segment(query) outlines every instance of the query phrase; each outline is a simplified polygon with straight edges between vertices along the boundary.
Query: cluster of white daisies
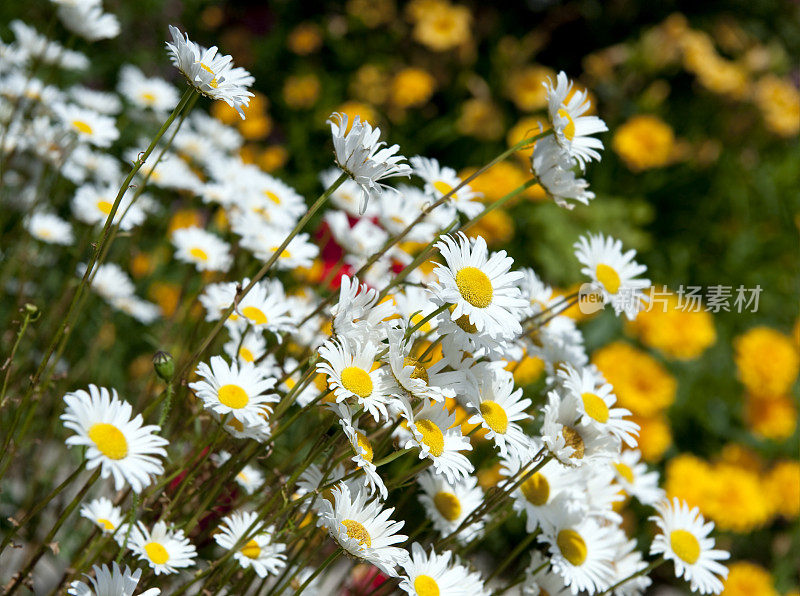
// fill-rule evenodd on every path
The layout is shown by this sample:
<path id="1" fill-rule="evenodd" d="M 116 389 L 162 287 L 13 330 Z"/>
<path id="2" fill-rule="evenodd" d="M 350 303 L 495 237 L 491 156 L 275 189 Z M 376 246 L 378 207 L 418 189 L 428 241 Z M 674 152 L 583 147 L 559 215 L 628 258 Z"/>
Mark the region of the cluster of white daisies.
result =
<path id="1" fill-rule="evenodd" d="M 656 473 L 647 469 L 636 449 L 638 428 L 616 404 L 614 390 L 588 361 L 580 329 L 563 313 L 572 298 L 559 296 L 530 269 L 515 270 L 506 251 L 490 252 L 484 240 L 453 232 L 467 219 L 479 218 L 485 207 L 454 170 L 422 155 L 408 160 L 380 141 L 380 129 L 338 113 L 330 117 L 335 163 L 319 176 L 331 205 L 321 217 L 351 274 L 342 276 L 337 300 L 331 305 L 311 287 L 286 289 L 276 275 L 223 281 L 236 262 L 273 263 L 271 271 L 294 271 L 314 265 L 321 249 L 300 226 L 308 210 L 305 198 L 287 184 L 237 157 L 243 140 L 235 131 L 199 111 L 175 120 L 120 199 L 121 163 L 107 151 L 120 136 L 115 118 L 123 112 L 131 122 L 157 124 L 182 102 L 177 88 L 130 65 L 120 69 L 118 95 L 75 86 L 65 90 L 48 84 L 28 72 L 39 61 L 66 69 L 85 70 L 88 60 L 15 21 L 15 42 L 0 45 L 0 58 L 12 67 L 0 74 L 0 116 L 5 177 L 30 236 L 45 244 L 72 245 L 77 227 L 96 235 L 117 205 L 114 226 L 130 234 L 165 211 L 157 196 L 177 192 L 224 212 L 226 224 L 177 229 L 171 234 L 175 260 L 210 275 L 199 299 L 208 322 L 217 322 L 226 335 L 220 353 L 197 365 L 190 392 L 231 437 L 231 451 L 250 441 L 270 445 L 290 411 L 333 420 L 335 440 L 348 449 L 345 460 L 320 457 L 305 468 L 292 486 L 271 486 L 260 467 L 248 464 L 235 477 L 244 492 L 236 509 L 220 520 L 213 540 L 261 579 L 287 573 L 287 546 L 293 530 L 265 525 L 258 498 L 280 491 L 309 502 L 317 523 L 349 554 L 376 566 L 409 594 L 489 594 L 490 587 L 458 550 L 481 539 L 500 499 L 509 498 L 533 539 L 522 589 L 527 594 L 597 593 L 640 594 L 650 585 L 648 562 L 625 533 L 615 506 L 627 495 L 652 508 L 660 531 L 649 552 L 674 562 L 676 572 L 701 593 L 720 593 L 726 553 L 714 549 L 710 524 L 683 503 L 666 501 Z M 144 497 L 164 471 L 170 443 L 114 390 L 92 386 L 65 395 L 67 444 L 84 447 L 87 467 Z M 548 86 L 549 122 L 542 125 L 531 156 L 531 173 L 559 205 L 588 202 L 594 195 L 580 176 L 589 161 L 599 159 L 602 142 L 592 135 L 607 130 L 601 119 L 586 115 L 590 101 L 562 73 Z M 110 500 L 102 496 L 84 504 L 80 513 L 156 574 L 179 574 L 200 565 L 196 548 L 171 519 L 132 519 Z M 633 319 L 644 302 L 645 268 L 613 238 L 589 234 L 575 242 L 575 254 L 592 286 L 617 314 Z M 195 92 L 241 109 L 248 104 L 253 77 L 214 47 L 205 49 L 171 26 L 170 57 Z M 149 326 L 162 318 L 157 306 L 137 297 L 134 282 L 122 268 L 109 261 L 92 271 L 91 285 L 107 302 Z M 98 1 L 61 1 L 57 12 L 67 27 L 91 40 L 111 36 L 115 19 L 103 14 Z M 413 480 L 431 530 L 425 545 L 409 540 L 390 503 Z M 89 584 L 75 580 L 70 594 L 133 594 L 141 571 L 97 565 Z M 28 182 L 40 167 L 56 168 L 75 189 L 67 204 L 76 222 L 58 216 L 68 207 L 43 198 Z M 504 478 L 490 495 L 477 485 L 471 435 L 491 441 Z M 545 394 L 527 396 L 510 371 L 525 357 L 540 357 L 547 371 Z M 295 575 L 308 594 L 318 585 L 310 551 Z M 420 460 L 406 479 L 387 477 L 387 465 L 401 457 Z M 404 239 L 429 246 L 436 267 L 422 269 Z M 211 457 L 221 469 L 233 456 L 222 450 Z M 293 357 L 275 357 L 281 345 L 291 345 Z M 139 149 L 119 150 L 130 161 L 138 161 Z M 409 183 L 389 186 L 387 178 L 406 176 Z"/>

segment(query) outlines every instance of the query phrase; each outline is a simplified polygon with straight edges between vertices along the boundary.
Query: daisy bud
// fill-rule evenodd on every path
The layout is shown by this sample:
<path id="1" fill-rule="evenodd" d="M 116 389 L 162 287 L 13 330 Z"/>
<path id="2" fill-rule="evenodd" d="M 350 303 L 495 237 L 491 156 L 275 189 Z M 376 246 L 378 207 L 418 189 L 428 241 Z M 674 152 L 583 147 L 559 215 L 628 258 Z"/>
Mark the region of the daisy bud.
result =
<path id="1" fill-rule="evenodd" d="M 153 362 L 156 373 L 160 378 L 166 382 L 169 382 L 173 377 L 175 370 L 174 360 L 172 355 L 164 351 L 157 351 L 153 357 Z"/>

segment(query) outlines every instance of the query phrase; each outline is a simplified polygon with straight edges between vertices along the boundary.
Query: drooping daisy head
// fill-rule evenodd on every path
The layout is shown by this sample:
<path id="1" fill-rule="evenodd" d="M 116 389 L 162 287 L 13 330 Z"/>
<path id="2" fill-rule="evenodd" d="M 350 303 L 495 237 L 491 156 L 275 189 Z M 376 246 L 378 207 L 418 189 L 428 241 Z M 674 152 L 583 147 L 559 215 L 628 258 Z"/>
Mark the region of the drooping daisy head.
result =
<path id="1" fill-rule="evenodd" d="M 342 483 L 332 489 L 333 504 L 324 500 L 322 511 L 317 523 L 321 526 L 327 528 L 332 537 L 349 553 L 376 566 L 385 573 L 393 577 L 397 576 L 396 566 L 404 564 L 408 557 L 407 551 L 392 545 L 405 541 L 407 536 L 397 533 L 405 523 L 390 520 L 395 508 L 382 509 L 381 502 L 376 499 L 368 502 L 367 492 L 361 491 L 352 494 L 347 485 Z"/>
<path id="2" fill-rule="evenodd" d="M 155 575 L 179 573 L 179 569 L 193 566 L 196 555 L 196 549 L 184 535 L 183 531 L 169 527 L 165 521 L 159 521 L 153 527 L 152 531 L 148 530 L 142 522 L 138 522 L 131 530 L 128 546 L 139 559 L 146 562 L 153 570 Z"/>
<path id="3" fill-rule="evenodd" d="M 332 134 L 337 166 L 359 185 L 362 195 L 360 212 L 363 213 L 366 209 L 369 198 L 372 193 L 381 194 L 383 190 L 395 191 L 391 187 L 379 181 L 386 178 L 397 176 L 411 176 L 411 167 L 404 163 L 405 157 L 397 154 L 399 146 L 384 147 L 385 143 L 380 141 L 380 128 L 374 128 L 367 122 L 355 116 L 350 124 L 346 113 L 333 113 L 328 120 Z"/>
<path id="4" fill-rule="evenodd" d="M 674 563 L 676 576 L 689 582 L 692 590 L 704 594 L 720 594 L 724 588 L 721 579 L 727 578 L 728 569 L 718 561 L 729 559 L 729 552 L 714 549 L 715 541 L 710 535 L 714 526 L 713 522 L 706 522 L 697 507 L 691 508 L 684 501 L 674 498 L 672 502 L 665 500 L 656 504 L 657 515 L 649 518 L 655 522 L 661 531 L 654 539 L 650 551 L 650 555 L 660 555 Z"/>
<path id="5" fill-rule="evenodd" d="M 66 592 L 72 596 L 133 596 L 141 574 L 141 569 L 132 570 L 126 566 L 122 569 L 115 561 L 110 569 L 107 565 L 93 566 L 94 577 L 88 577 L 89 584 L 79 581 L 73 581 Z M 162 592 L 157 587 L 140 592 L 138 596 L 157 596 Z"/>
<path id="6" fill-rule="evenodd" d="M 647 297 L 642 291 L 650 286 L 649 279 L 638 279 L 637 276 L 645 272 L 647 268 L 633 260 L 637 252 L 633 249 L 623 253 L 621 241 L 601 234 L 594 235 L 583 236 L 574 244 L 576 258 L 584 266 L 580 271 L 589 277 L 603 296 L 604 302 L 612 305 L 617 315 L 624 312 L 628 320 L 633 320 L 646 303 Z"/>
<path id="7" fill-rule="evenodd" d="M 561 146 L 554 137 L 546 137 L 537 141 L 531 156 L 531 164 L 532 170 L 541 186 L 553 199 L 558 206 L 570 210 L 574 208 L 575 202 L 587 205 L 595 198 L 595 194 L 588 189 L 589 183 L 575 172 L 576 166 L 575 160 L 571 157 L 567 149 Z"/>
<path id="8" fill-rule="evenodd" d="M 109 534 L 116 532 L 123 522 L 123 516 L 119 507 L 114 506 L 111 500 L 102 497 L 84 504 L 79 512 L 81 516 L 91 521 L 99 527 L 102 533 Z"/>
<path id="9" fill-rule="evenodd" d="M 275 574 L 286 566 L 286 557 L 283 553 L 286 549 L 286 545 L 272 541 L 273 527 L 265 527 L 258 520 L 258 515 L 254 512 L 235 512 L 222 519 L 219 529 L 214 535 L 214 540 L 221 546 L 229 550 L 238 547 L 237 551 L 233 555 L 242 568 L 246 569 L 251 567 L 259 577 L 263 578 L 270 574 Z"/>
<path id="10" fill-rule="evenodd" d="M 114 477 L 116 491 L 128 483 L 134 492 L 139 493 L 150 484 L 151 478 L 164 472 L 160 459 L 166 455 L 164 447 L 168 444 L 167 440 L 155 434 L 160 428 L 154 425 L 143 426 L 141 413 L 132 419 L 132 405 L 119 399 L 116 391 L 89 384 L 88 391 L 82 390 L 67 393 L 64 397 L 67 407 L 61 418 L 67 428 L 77 433 L 66 440 L 67 445 L 87 446 L 88 470 L 101 466 L 102 478 Z"/>
<path id="11" fill-rule="evenodd" d="M 455 236 L 446 236 L 435 245 L 446 261 L 445 265 L 437 265 L 435 271 L 439 280 L 430 286 L 435 296 L 445 303 L 454 304 L 450 319 L 458 323 L 462 317 L 466 317 L 465 326 L 473 326 L 477 332 L 484 333 L 497 337 L 508 337 L 522 332 L 519 320 L 526 302 L 521 296 L 517 283 L 522 277 L 522 273 L 510 271 L 513 261 L 504 251 L 489 254 L 485 240 L 480 236 L 472 243 L 462 232 Z"/>

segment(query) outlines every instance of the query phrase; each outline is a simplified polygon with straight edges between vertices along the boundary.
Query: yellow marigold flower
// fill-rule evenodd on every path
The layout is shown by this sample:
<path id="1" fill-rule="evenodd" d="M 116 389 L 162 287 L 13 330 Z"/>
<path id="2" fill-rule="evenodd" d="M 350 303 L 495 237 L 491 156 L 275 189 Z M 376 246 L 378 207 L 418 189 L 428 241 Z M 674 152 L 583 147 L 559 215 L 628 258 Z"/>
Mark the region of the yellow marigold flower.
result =
<path id="1" fill-rule="evenodd" d="M 530 65 L 512 73 L 508 79 L 507 88 L 507 93 L 520 111 L 534 111 L 545 108 L 547 104 L 547 90 L 543 84 L 549 79 L 555 80 L 556 74 L 552 69 L 538 65 Z"/>
<path id="2" fill-rule="evenodd" d="M 646 417 L 651 416 L 667 408 L 674 402 L 677 385 L 675 378 L 657 361 L 646 353 L 624 342 L 614 342 L 598 350 L 593 354 L 592 361 L 600 370 L 609 383 L 613 386 L 618 399 L 619 406 L 629 409 L 635 414 Z"/>
<path id="3" fill-rule="evenodd" d="M 159 305 L 164 316 L 168 318 L 174 315 L 178 307 L 181 290 L 178 284 L 163 282 L 154 282 L 150 287 L 148 291 L 148 297 Z"/>
<path id="4" fill-rule="evenodd" d="M 310 23 L 301 23 L 291 31 L 286 42 L 291 51 L 299 55 L 308 55 L 318 50 L 322 44 L 322 34 L 320 29 L 316 24 Z"/>
<path id="5" fill-rule="evenodd" d="M 755 102 L 762 112 L 766 124 L 769 130 L 781 136 L 788 137 L 796 136 L 800 130 L 800 91 L 789 81 L 768 73 L 755 84 L 754 96 Z"/>
<path id="6" fill-rule="evenodd" d="M 797 423 L 797 409 L 790 395 L 776 396 L 765 396 L 747 395 L 745 406 L 744 419 L 749 429 L 756 435 L 763 438 L 780 441 L 791 437 L 794 433 Z"/>
<path id="7" fill-rule="evenodd" d="M 534 117 L 527 117 L 522 119 L 518 122 L 508 131 L 506 139 L 509 147 L 513 146 L 525 139 L 534 136 L 540 132 L 542 119 Z M 530 168 L 530 162 L 533 146 L 518 150 L 515 155 L 523 162 L 528 169 Z"/>
<path id="8" fill-rule="evenodd" d="M 778 592 L 774 589 L 772 577 L 768 571 L 759 565 L 746 561 L 735 561 L 728 566 L 729 573 L 727 578 L 724 582 L 724 586 L 721 596 L 778 596 Z"/>
<path id="9" fill-rule="evenodd" d="M 410 21 L 415 22 L 421 20 L 427 14 L 441 5 L 448 5 L 447 0 L 412 0 L 405 6 L 405 11 L 406 15 Z"/>
<path id="10" fill-rule="evenodd" d="M 267 172 L 272 172 L 281 168 L 287 163 L 289 156 L 287 149 L 280 145 L 273 145 L 265 148 L 259 155 L 257 161 L 260 168 Z"/>
<path id="11" fill-rule="evenodd" d="M 765 480 L 766 488 L 764 492 L 770 496 L 773 513 L 788 519 L 795 519 L 800 512 L 800 462 L 788 460 L 776 463 L 766 475 Z"/>
<path id="12" fill-rule="evenodd" d="M 671 162 L 675 143 L 675 138 L 672 128 L 658 117 L 651 115 L 636 115 L 618 127 L 612 141 L 612 147 L 629 169 L 636 172 L 665 166 Z"/>
<path id="13" fill-rule="evenodd" d="M 791 338 L 771 328 L 761 326 L 752 328 L 734 340 L 735 358 L 739 378 L 751 394 L 765 396 L 780 396 L 788 393 L 800 370 L 800 356 Z"/>
<path id="14" fill-rule="evenodd" d="M 155 264 L 151 256 L 145 253 L 138 252 L 131 258 L 130 267 L 131 275 L 135 278 L 141 278 L 153 272 L 155 268 Z"/>
<path id="15" fill-rule="evenodd" d="M 362 121 L 366 121 L 374 126 L 377 124 L 378 118 L 377 112 L 370 105 L 356 101 L 347 101 L 339 106 L 335 111 L 336 112 L 347 114 L 348 118 L 348 130 L 352 126 L 352 122 L 355 116 L 359 116 Z"/>
<path id="16" fill-rule="evenodd" d="M 710 464 L 694 455 L 689 453 L 681 453 L 668 461 L 666 465 L 664 487 L 669 499 L 676 497 L 685 500 L 691 507 L 698 506 L 703 512 L 713 490 L 714 472 Z"/>
<path id="17" fill-rule="evenodd" d="M 285 103 L 290 107 L 296 109 L 306 109 L 312 107 L 316 102 L 319 96 L 321 86 L 318 77 L 312 73 L 309 74 L 289 76 L 284 83 L 283 92 L 283 98 Z"/>
<path id="18" fill-rule="evenodd" d="M 743 445 L 735 443 L 731 443 L 724 446 L 718 457 L 719 462 L 741 468 L 754 472 L 760 472 L 762 468 L 763 462 L 756 452 L 749 448 Z"/>
<path id="19" fill-rule="evenodd" d="M 458 5 L 452 5 L 447 2 L 437 2 L 430 5 L 428 9 L 420 14 L 413 32 L 414 39 L 435 51 L 445 51 L 463 45 L 471 39 L 471 33 L 470 29 L 472 18 L 471 13 L 467 7 Z"/>
<path id="20" fill-rule="evenodd" d="M 390 95 L 392 103 L 399 108 L 408 108 L 421 106 L 428 102 L 432 95 L 436 86 L 436 82 L 433 76 L 427 71 L 423 69 L 414 67 L 407 67 L 398 72 L 394 77 L 391 84 L 391 90 Z"/>
<path id="21" fill-rule="evenodd" d="M 771 504 L 761 484 L 759 475 L 752 471 L 725 464 L 718 464 L 715 468 L 713 491 L 708 503 L 700 506 L 701 510 L 707 513 L 721 531 L 730 531 L 740 533 L 747 533 L 765 524 L 771 516 Z"/>
<path id="22" fill-rule="evenodd" d="M 360 19 L 367 27 L 374 28 L 390 22 L 394 20 L 396 15 L 396 8 L 393 0 L 348 0 L 346 7 L 347 13 Z"/>
<path id="23" fill-rule="evenodd" d="M 500 473 L 501 467 L 500 462 L 496 462 L 492 467 L 482 469 L 477 472 L 478 481 L 478 485 L 485 490 L 487 490 L 491 487 L 495 486 L 505 477 Z"/>
<path id="24" fill-rule="evenodd" d="M 683 310 L 679 308 L 678 297 L 671 293 L 663 298 L 667 304 L 657 302 L 639 313 L 636 319 L 627 323 L 627 329 L 643 343 L 649 347 L 656 349 L 669 358 L 688 360 L 697 358 L 716 341 L 716 334 L 711 313 L 702 310 L 696 311 L 689 309 Z"/>
<path id="25" fill-rule="evenodd" d="M 699 82 L 710 91 L 737 99 L 741 99 L 746 96 L 749 86 L 749 82 L 746 69 L 737 63 L 720 58 L 704 62 L 696 73 Z"/>
<path id="26" fill-rule="evenodd" d="M 245 139 L 254 141 L 261 140 L 267 137 L 272 130 L 273 124 L 272 120 L 268 115 L 264 114 L 259 116 L 248 118 L 240 122 L 238 126 L 240 132 Z"/>
<path id="27" fill-rule="evenodd" d="M 495 209 L 485 215 L 470 228 L 467 232 L 468 236 L 474 238 L 480 236 L 484 238 L 489 246 L 494 246 L 503 245 L 507 243 L 513 238 L 515 229 L 514 221 L 507 211 L 500 209 Z"/>
<path id="28" fill-rule="evenodd" d="M 482 194 L 482 200 L 488 203 L 498 200 L 522 185 L 531 176 L 509 161 L 503 161 L 496 164 L 472 180 L 469 184 L 473 190 Z M 459 177 L 463 180 L 475 173 L 478 168 L 470 167 L 459 171 Z"/>
<path id="29" fill-rule="evenodd" d="M 203 227 L 203 219 L 200 211 L 193 209 L 182 209 L 175 212 L 171 217 L 168 228 L 168 235 L 171 235 L 175 230 L 190 227 Z"/>
<path id="30" fill-rule="evenodd" d="M 496 140 L 502 136 L 504 128 L 502 114 L 499 108 L 491 101 L 482 99 L 472 98 L 462 103 L 461 112 L 456 126 L 461 134 L 474 137 L 483 140 Z"/>
<path id="31" fill-rule="evenodd" d="M 365 64 L 356 71 L 349 85 L 350 96 L 367 102 L 371 104 L 378 105 L 382 104 L 388 99 L 390 83 L 388 75 L 382 67 L 375 64 Z"/>
<path id="32" fill-rule="evenodd" d="M 216 101 L 211 103 L 211 112 L 214 117 L 226 124 L 231 125 L 238 125 L 243 122 L 238 111 L 223 101 Z M 247 120 L 264 116 L 269 106 L 269 101 L 264 94 L 254 91 L 254 95 L 247 106 L 241 106 Z"/>
<path id="33" fill-rule="evenodd" d="M 630 419 L 640 426 L 638 441 L 638 447 L 641 452 L 643 458 L 646 462 L 653 463 L 661 460 L 664 454 L 671 445 L 673 441 L 669 423 L 665 415 L 657 414 L 653 416 L 644 417 L 633 415 Z"/>
<path id="34" fill-rule="evenodd" d="M 520 361 L 513 362 L 509 362 L 505 369 L 512 372 L 515 381 L 518 386 L 525 386 L 533 383 L 539 379 L 544 369 L 544 363 L 540 358 L 525 354 Z"/>

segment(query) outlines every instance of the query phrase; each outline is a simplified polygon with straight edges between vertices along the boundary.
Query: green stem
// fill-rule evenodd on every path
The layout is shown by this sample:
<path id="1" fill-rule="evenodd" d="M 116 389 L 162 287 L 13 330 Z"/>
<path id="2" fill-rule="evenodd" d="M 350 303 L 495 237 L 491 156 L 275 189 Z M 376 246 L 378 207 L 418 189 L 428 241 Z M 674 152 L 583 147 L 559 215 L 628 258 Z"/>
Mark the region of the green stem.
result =
<path id="1" fill-rule="evenodd" d="M 607 594 L 613 593 L 613 591 L 622 586 L 631 580 L 637 577 L 649 574 L 652 571 L 665 562 L 665 558 L 662 556 L 652 562 L 646 567 L 641 570 L 634 573 L 612 585 L 612 586 L 603 591 L 599 596 L 603 596 Z"/>
<path id="2" fill-rule="evenodd" d="M 10 354 L 7 360 L 3 365 L 6 369 L 2 389 L 0 392 L 0 410 L 4 404 L 7 387 L 14 358 L 22 338 L 30 322 L 35 319 L 32 317 L 38 318 L 39 311 L 33 304 L 26 304 L 24 317 L 14 343 Z"/>
<path id="3" fill-rule="evenodd" d="M 342 547 L 337 547 L 337 549 L 327 557 L 320 566 L 318 566 L 312 574 L 300 587 L 295 593 L 295 596 L 299 596 L 320 574 L 324 570 L 338 558 L 343 552 Z"/>

